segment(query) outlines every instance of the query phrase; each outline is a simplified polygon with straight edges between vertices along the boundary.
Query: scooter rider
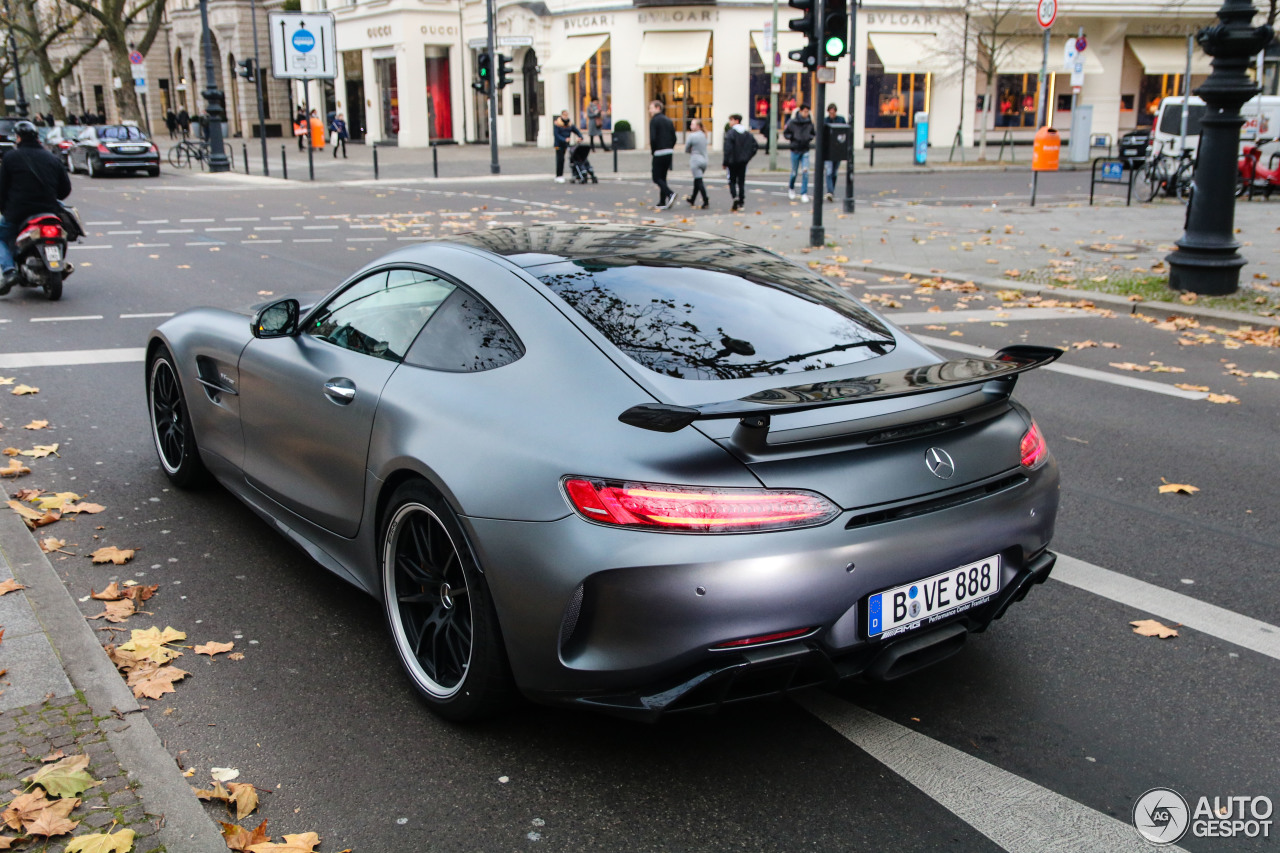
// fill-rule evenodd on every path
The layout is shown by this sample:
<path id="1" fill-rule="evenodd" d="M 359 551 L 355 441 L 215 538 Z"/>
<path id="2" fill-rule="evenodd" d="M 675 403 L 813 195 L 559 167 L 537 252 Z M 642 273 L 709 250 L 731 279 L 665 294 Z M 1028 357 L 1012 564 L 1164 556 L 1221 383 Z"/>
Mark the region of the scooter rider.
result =
<path id="1" fill-rule="evenodd" d="M 33 215 L 45 213 L 61 214 L 59 201 L 68 197 L 72 191 L 68 173 L 57 157 L 41 146 L 35 124 L 23 119 L 14 126 L 18 144 L 0 159 L 0 267 L 3 271 L 3 278 L 0 282 L 0 296 L 8 293 L 18 279 L 13 252 L 18 231 L 26 220 Z"/>

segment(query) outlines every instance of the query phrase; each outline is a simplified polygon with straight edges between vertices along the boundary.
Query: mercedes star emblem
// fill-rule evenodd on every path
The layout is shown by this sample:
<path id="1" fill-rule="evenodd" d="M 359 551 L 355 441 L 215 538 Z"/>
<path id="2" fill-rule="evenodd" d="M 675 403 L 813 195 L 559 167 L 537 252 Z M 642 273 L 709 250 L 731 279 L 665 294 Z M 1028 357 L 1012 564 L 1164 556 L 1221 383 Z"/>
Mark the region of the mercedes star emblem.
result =
<path id="1" fill-rule="evenodd" d="M 954 476 L 956 470 L 954 461 L 946 451 L 936 447 L 931 447 L 926 454 L 926 463 L 931 472 L 938 478 L 946 480 Z"/>

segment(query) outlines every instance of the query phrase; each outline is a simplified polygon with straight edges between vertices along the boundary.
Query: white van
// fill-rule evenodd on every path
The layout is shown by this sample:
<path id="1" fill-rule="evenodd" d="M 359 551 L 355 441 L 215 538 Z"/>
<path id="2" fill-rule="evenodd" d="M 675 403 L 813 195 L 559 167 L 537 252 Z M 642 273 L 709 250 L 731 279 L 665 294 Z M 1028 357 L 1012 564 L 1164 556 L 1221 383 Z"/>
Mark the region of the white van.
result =
<path id="1" fill-rule="evenodd" d="M 1257 96 L 1246 103 L 1240 111 L 1247 121 L 1241 131 L 1242 143 L 1263 139 L 1275 140 L 1280 132 L 1280 96 Z M 1184 97 L 1168 97 L 1161 101 L 1153 130 L 1151 152 L 1162 151 L 1168 155 L 1177 156 L 1179 150 Z M 1186 147 L 1195 152 L 1198 146 L 1202 120 L 1206 111 L 1206 105 L 1201 98 L 1193 96 L 1189 98 Z"/>

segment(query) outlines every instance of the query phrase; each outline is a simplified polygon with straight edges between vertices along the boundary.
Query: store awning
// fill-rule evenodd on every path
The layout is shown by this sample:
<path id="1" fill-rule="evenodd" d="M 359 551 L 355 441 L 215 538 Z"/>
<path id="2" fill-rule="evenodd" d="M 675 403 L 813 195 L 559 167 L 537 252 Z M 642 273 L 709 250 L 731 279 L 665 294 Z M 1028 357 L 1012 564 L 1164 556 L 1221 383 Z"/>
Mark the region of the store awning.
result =
<path id="1" fill-rule="evenodd" d="M 778 47 L 781 54 L 781 64 L 779 68 L 780 73 L 805 73 L 806 69 L 803 65 L 788 58 L 788 52 L 803 49 L 805 45 L 805 36 L 798 32 L 788 30 L 779 34 Z M 770 59 L 765 49 L 764 35 L 762 31 L 753 31 L 751 35 L 753 43 L 765 67 L 767 73 L 770 69 Z"/>
<path id="2" fill-rule="evenodd" d="M 868 38 L 887 74 L 927 74 L 945 69 L 949 61 L 944 55 L 935 35 L 930 33 L 869 33 Z"/>
<path id="3" fill-rule="evenodd" d="M 564 46 L 555 52 L 547 63 L 542 66 L 542 73 L 577 73 L 582 67 L 600 48 L 609 38 L 609 34 L 595 34 L 593 35 L 573 36 L 566 39 Z"/>
<path id="4" fill-rule="evenodd" d="M 1128 38 L 1128 44 L 1148 75 L 1185 74 L 1187 59 L 1186 53 L 1187 41 L 1181 38 Z M 1211 59 L 1196 45 L 1192 57 L 1192 73 L 1196 75 L 1206 75 L 1212 72 Z"/>
<path id="5" fill-rule="evenodd" d="M 642 73 L 689 73 L 701 70 L 706 64 L 711 36 L 711 30 L 693 31 L 649 31 L 644 33 L 636 69 Z"/>
<path id="6" fill-rule="evenodd" d="M 1043 39 L 1039 37 L 1011 39 L 1002 50 L 997 63 L 1000 74 L 1039 74 L 1042 66 L 1043 52 Z M 1063 60 L 1066 44 L 1066 38 L 1051 38 L 1048 57 L 1048 70 L 1050 74 L 1069 73 L 1063 67 Z M 1104 74 L 1105 70 L 1095 50 L 1086 49 L 1083 54 L 1085 74 Z"/>

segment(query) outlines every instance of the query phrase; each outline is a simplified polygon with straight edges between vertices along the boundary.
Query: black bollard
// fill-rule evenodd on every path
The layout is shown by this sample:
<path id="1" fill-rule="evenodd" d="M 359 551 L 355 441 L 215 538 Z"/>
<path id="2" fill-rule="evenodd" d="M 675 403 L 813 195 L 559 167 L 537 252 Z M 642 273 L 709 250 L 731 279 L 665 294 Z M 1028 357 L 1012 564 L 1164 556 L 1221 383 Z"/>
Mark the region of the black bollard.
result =
<path id="1" fill-rule="evenodd" d="M 283 179 L 288 180 L 287 167 L 287 147 L 283 145 L 281 146 L 282 166 L 282 173 Z"/>
<path id="2" fill-rule="evenodd" d="M 433 177 L 437 178 L 439 177 L 438 162 L 438 145 L 432 144 L 431 148 L 432 150 L 433 172 Z"/>
<path id="3" fill-rule="evenodd" d="M 242 143 L 243 160 L 244 160 L 246 174 L 250 174 L 250 170 L 249 161 L 247 150 L 247 143 Z"/>
<path id="4" fill-rule="evenodd" d="M 875 164 L 875 135 L 871 135 L 869 146 L 869 167 L 874 168 Z"/>
<path id="5" fill-rule="evenodd" d="M 372 147 L 374 175 L 376 181 L 379 177 L 379 168 L 377 144 L 375 142 Z"/>
<path id="6" fill-rule="evenodd" d="M 618 172 L 618 151 L 616 141 L 612 149 L 613 159 L 613 170 L 615 174 Z"/>

